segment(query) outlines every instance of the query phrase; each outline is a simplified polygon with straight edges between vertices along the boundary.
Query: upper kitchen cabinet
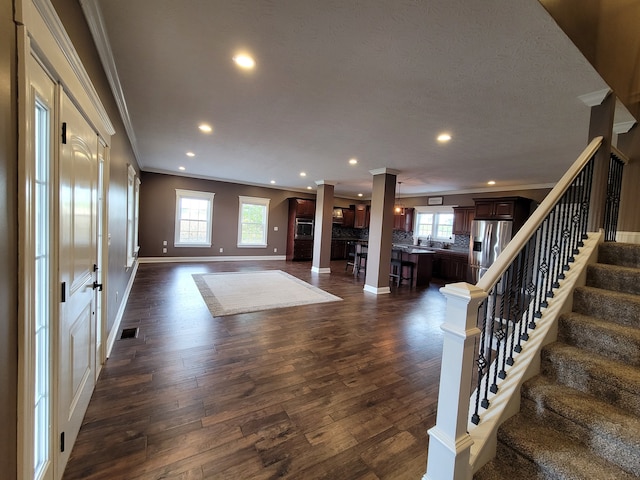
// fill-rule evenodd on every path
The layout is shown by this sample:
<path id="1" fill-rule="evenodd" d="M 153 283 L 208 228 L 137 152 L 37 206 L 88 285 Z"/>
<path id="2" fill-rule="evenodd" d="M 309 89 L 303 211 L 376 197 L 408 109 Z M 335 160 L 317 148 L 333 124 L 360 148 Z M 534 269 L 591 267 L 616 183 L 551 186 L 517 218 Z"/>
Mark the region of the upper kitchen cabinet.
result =
<path id="1" fill-rule="evenodd" d="M 456 235 L 470 235 L 471 229 L 471 224 L 474 219 L 476 210 L 475 207 L 453 207 L 454 212 L 453 227 L 452 233 Z"/>
<path id="2" fill-rule="evenodd" d="M 355 217 L 354 220 L 354 228 L 359 228 L 361 229 L 369 227 L 370 213 L 370 209 L 368 205 L 358 204 L 354 206 Z"/>
<path id="3" fill-rule="evenodd" d="M 518 230 L 528 217 L 530 213 L 531 205 L 532 200 L 522 197 L 502 197 L 498 198 L 484 198 L 474 199 L 475 205 L 475 220 L 510 220 L 514 221 L 514 232 Z"/>
<path id="4" fill-rule="evenodd" d="M 348 228 L 352 228 L 354 227 L 355 217 L 355 210 L 353 210 L 349 208 L 342 208 L 343 216 L 342 226 Z"/>
<path id="5" fill-rule="evenodd" d="M 413 231 L 413 224 L 415 208 L 404 208 L 404 214 L 394 213 L 394 230 L 400 230 L 408 233 Z"/>
<path id="6" fill-rule="evenodd" d="M 315 214 L 315 200 L 309 199 L 292 198 L 290 201 L 290 211 L 293 210 L 296 218 L 314 218 Z"/>

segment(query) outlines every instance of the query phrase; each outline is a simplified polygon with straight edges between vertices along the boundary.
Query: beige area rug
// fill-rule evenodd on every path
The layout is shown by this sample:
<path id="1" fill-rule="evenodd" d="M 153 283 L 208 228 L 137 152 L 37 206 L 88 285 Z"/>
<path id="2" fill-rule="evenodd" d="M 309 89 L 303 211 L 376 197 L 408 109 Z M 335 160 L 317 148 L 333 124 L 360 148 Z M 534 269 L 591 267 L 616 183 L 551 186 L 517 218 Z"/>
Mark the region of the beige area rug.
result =
<path id="1" fill-rule="evenodd" d="M 270 309 L 327 302 L 341 301 L 341 298 L 328 293 L 280 270 L 269 270 L 267 271 L 215 273 L 205 274 L 193 274 L 194 279 L 204 300 L 213 316 L 220 316 L 251 312 Z"/>

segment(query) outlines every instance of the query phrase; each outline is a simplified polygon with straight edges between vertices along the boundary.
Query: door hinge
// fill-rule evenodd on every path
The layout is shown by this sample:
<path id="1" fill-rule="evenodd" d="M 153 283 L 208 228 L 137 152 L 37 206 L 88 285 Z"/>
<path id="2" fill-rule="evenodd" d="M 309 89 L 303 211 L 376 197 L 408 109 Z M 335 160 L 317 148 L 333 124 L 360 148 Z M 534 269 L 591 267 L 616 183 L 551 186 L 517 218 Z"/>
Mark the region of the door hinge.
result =
<path id="1" fill-rule="evenodd" d="M 65 432 L 62 432 L 60 436 L 60 449 L 61 453 L 65 451 Z"/>
<path id="2" fill-rule="evenodd" d="M 62 282 L 61 285 L 61 302 L 64 303 L 66 302 L 66 282 Z"/>
<path id="3" fill-rule="evenodd" d="M 67 142 L 67 124 L 68 123 L 64 122 L 62 124 L 62 144 L 66 144 Z"/>

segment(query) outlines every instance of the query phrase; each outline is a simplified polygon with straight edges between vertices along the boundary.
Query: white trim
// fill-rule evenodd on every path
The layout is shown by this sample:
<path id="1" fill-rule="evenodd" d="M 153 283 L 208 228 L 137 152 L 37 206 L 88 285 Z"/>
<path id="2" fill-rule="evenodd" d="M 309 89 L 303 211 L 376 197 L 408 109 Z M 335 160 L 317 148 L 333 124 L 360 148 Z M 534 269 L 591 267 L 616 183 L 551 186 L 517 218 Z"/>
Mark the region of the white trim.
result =
<path id="1" fill-rule="evenodd" d="M 192 248 L 206 248 L 212 246 L 213 228 L 213 210 L 215 193 L 211 192 L 188 190 L 176 188 L 175 218 L 174 237 L 174 247 L 183 248 L 183 247 Z M 179 205 L 182 198 L 208 200 L 207 218 L 207 236 L 205 241 L 197 243 L 181 242 L 180 239 L 180 222 L 181 218 Z"/>
<path id="2" fill-rule="evenodd" d="M 391 292 L 390 287 L 375 287 L 365 284 L 363 290 L 366 292 L 372 293 L 377 295 L 384 294 L 388 294 Z"/>
<path id="3" fill-rule="evenodd" d="M 386 168 L 381 168 L 370 170 L 369 173 L 375 176 L 378 175 L 385 174 L 389 174 L 397 176 L 400 172 L 399 170 L 388 168 L 384 167 Z"/>
<path id="4" fill-rule="evenodd" d="M 267 248 L 268 244 L 269 222 L 270 198 L 260 197 L 244 196 L 240 195 L 238 198 L 239 202 L 237 232 L 237 248 Z M 265 207 L 265 212 L 263 224 L 264 230 L 263 242 L 251 244 L 251 243 L 241 243 L 242 235 L 242 220 L 243 206 L 244 204 L 251 205 L 259 205 Z"/>
<path id="5" fill-rule="evenodd" d="M 86 113 L 91 120 L 92 126 L 97 129 L 100 135 L 110 144 L 109 137 L 115 133 L 115 129 L 83 65 L 50 0 L 23 0 L 23 20 L 30 36 L 35 42 L 43 57 L 54 65 L 56 74 L 68 93 L 72 92 L 82 111 Z M 46 32 L 41 28 L 46 28 Z"/>
<path id="6" fill-rule="evenodd" d="M 640 244 L 640 232 L 632 232 L 618 231 L 616 234 L 616 242 L 627 243 Z"/>
<path id="7" fill-rule="evenodd" d="M 138 261 L 134 262 L 132 271 L 126 288 L 123 294 L 119 308 L 113 325 L 108 335 L 105 354 L 106 358 L 109 358 L 112 349 L 117 337 L 117 333 L 119 330 L 120 326 L 128 300 L 136 275 L 139 263 Z"/>
<path id="8" fill-rule="evenodd" d="M 88 25 L 90 30 L 104 70 L 110 86 L 113 96 L 115 100 L 135 157 L 139 165 L 142 166 L 142 159 L 138 149 L 137 140 L 130 116 L 122 87 L 120 81 L 103 17 L 101 9 L 97 0 L 80 0 L 81 5 Z"/>
<path id="9" fill-rule="evenodd" d="M 582 95 L 578 96 L 578 99 L 582 101 L 586 106 L 591 107 L 601 105 L 604 100 L 608 95 L 612 91 L 608 88 L 600 90 Z"/>
<path id="10" fill-rule="evenodd" d="M 213 262 L 242 261 L 286 261 L 286 255 L 274 255 L 272 256 L 209 256 L 187 257 L 142 257 L 138 259 L 138 262 L 143 264 L 148 263 L 190 263 Z"/>
<path id="11" fill-rule="evenodd" d="M 326 274 L 331 273 L 331 271 L 330 267 L 318 267 L 312 266 L 311 271 L 312 273 L 321 274 Z"/>

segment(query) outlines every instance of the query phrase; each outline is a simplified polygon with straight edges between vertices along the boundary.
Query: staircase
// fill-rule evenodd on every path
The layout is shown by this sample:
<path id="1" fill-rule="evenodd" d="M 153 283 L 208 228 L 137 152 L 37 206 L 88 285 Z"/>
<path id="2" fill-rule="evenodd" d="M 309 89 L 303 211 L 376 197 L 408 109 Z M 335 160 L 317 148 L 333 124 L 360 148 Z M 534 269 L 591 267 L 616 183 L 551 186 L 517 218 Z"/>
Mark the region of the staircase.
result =
<path id="1" fill-rule="evenodd" d="M 521 411 L 501 426 L 498 433 L 497 456 L 473 477 L 477 480 L 508 479 L 631 479 L 640 477 L 640 245 L 605 243 L 599 247 L 597 264 L 588 267 L 586 286 L 574 290 L 573 312 L 561 316 L 558 326 L 558 341 L 543 348 L 541 355 L 541 374 L 526 382 L 521 389 Z"/>

